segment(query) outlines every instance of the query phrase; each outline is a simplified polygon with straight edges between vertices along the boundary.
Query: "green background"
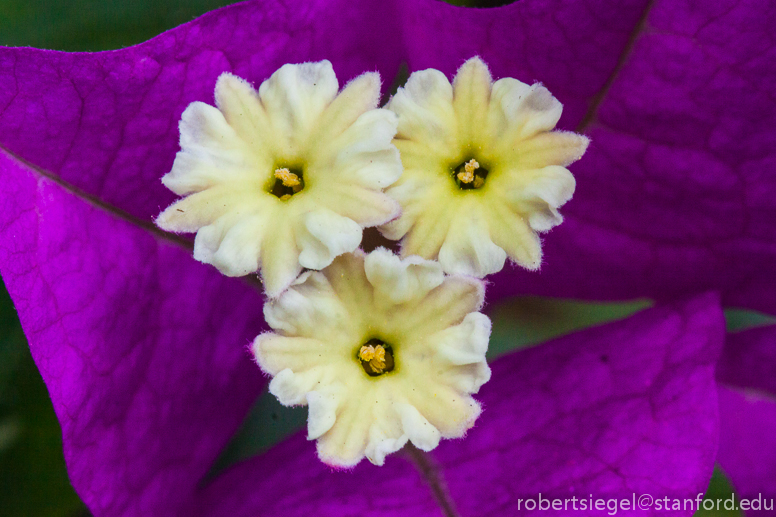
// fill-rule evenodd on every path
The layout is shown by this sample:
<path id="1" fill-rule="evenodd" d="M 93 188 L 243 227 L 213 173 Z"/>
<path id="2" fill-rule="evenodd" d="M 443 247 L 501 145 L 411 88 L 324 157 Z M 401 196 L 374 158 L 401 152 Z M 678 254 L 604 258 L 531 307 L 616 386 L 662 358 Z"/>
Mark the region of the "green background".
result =
<path id="1" fill-rule="evenodd" d="M 43 382 L 33 362 L 11 301 L 0 283 L 0 516 L 48 516 L 77 517 L 90 515 L 70 485 L 62 456 L 61 432 Z M 141 42 L 163 31 L 190 20 L 205 12 L 233 2 L 218 0 L 133 0 L 88 0 L 57 2 L 46 0 L 0 0 L 0 45 L 23 46 L 72 51 L 94 51 L 119 48 Z M 552 337 L 606 321 L 621 318 L 649 305 L 647 301 L 618 304 L 594 304 L 534 298 L 521 298 L 496 307 L 490 312 L 495 322 L 489 356 L 494 357 L 516 348 L 534 345 Z M 304 426 L 305 410 L 283 408 L 267 393 L 259 398 L 240 430 L 213 467 L 212 475 L 234 462 L 264 450 Z M 743 328 L 773 320 L 743 311 L 727 311 L 730 329 Z M 722 472 L 716 471 L 708 493 L 714 497 L 727 497 L 732 491 Z M 496 0 L 450 0 L 453 4 L 485 7 L 507 3 Z"/>

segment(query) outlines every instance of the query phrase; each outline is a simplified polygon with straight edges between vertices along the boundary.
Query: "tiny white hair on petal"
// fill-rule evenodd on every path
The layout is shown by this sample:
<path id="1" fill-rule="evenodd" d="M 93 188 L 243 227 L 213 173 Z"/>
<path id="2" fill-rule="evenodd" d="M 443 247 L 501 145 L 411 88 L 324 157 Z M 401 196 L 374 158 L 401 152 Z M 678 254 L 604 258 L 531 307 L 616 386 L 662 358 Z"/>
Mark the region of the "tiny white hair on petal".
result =
<path id="1" fill-rule="evenodd" d="M 438 260 L 446 273 L 465 274 L 481 278 L 502 270 L 508 258 L 528 270 L 536 270 L 541 266 L 542 252 L 538 232 L 545 232 L 564 221 L 557 208 L 572 198 L 576 183 L 566 167 L 582 157 L 589 143 L 589 138 L 571 132 L 555 130 L 564 107 L 541 82 L 529 85 L 509 76 L 494 82 L 487 64 L 477 55 L 464 62 L 450 82 L 441 72 L 431 69 L 414 72 L 385 107 L 397 114 L 399 122 L 394 143 L 399 150 L 405 173 L 385 192 L 402 205 L 402 213 L 398 218 L 380 226 L 380 231 L 388 238 L 401 240 L 402 257 L 417 255 L 425 259 Z M 537 178 L 534 173 L 546 169 L 547 173 Z"/>
<path id="2" fill-rule="evenodd" d="M 478 311 L 483 302 L 483 282 L 468 276 L 443 274 L 440 264 L 417 257 L 400 258 L 383 247 L 366 254 L 362 251 L 341 255 L 320 272 L 307 272 L 276 299 L 264 304 L 265 319 L 273 330 L 255 338 L 252 351 L 262 371 L 273 376 L 268 389 L 284 405 L 308 405 L 308 439 L 317 441 L 317 453 L 322 462 L 337 468 L 350 468 L 365 458 L 376 465 L 384 465 L 387 456 L 409 443 L 426 452 L 435 448 L 442 438 L 461 438 L 474 423 L 482 408 L 471 396 L 491 375 L 485 359 L 490 331 L 490 320 Z"/>
<path id="3" fill-rule="evenodd" d="M 341 254 L 354 251 L 361 241 L 363 228 L 384 224 L 398 217 L 401 206 L 382 191 L 398 180 L 403 170 L 399 154 L 393 142 L 399 120 L 395 113 L 378 107 L 381 80 L 377 72 L 364 73 L 347 83 L 341 92 L 332 64 L 327 60 L 297 64 L 285 64 L 255 89 L 250 82 L 226 71 L 216 79 L 214 94 L 216 107 L 197 100 L 184 110 L 179 124 L 181 149 L 177 154 L 171 170 L 161 178 L 164 185 L 181 197 L 154 220 L 161 229 L 176 232 L 195 232 L 194 258 L 215 267 L 226 276 L 244 276 L 258 271 L 266 294 L 272 299 L 288 288 L 303 269 L 321 270 Z"/>

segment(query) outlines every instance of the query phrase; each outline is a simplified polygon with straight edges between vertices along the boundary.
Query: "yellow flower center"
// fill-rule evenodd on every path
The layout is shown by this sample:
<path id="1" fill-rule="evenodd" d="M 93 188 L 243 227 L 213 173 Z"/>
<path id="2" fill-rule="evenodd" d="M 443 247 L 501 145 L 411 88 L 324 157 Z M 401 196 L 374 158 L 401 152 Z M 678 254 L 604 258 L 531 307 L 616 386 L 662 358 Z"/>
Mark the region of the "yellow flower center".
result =
<path id="1" fill-rule="evenodd" d="M 370 376 L 378 376 L 391 371 L 394 369 L 394 361 L 391 347 L 377 339 L 371 339 L 366 344 L 362 345 L 358 352 L 358 358 L 366 373 Z"/>
<path id="2" fill-rule="evenodd" d="M 481 166 L 479 162 L 473 158 L 457 167 L 454 171 L 454 178 L 459 187 L 464 190 L 477 189 L 481 188 L 485 183 L 485 179 L 489 171 Z"/>
<path id="3" fill-rule="evenodd" d="M 284 167 L 282 168 L 277 168 L 274 172 L 275 181 L 270 192 L 281 200 L 287 200 L 304 188 L 304 184 L 301 171 L 292 172 L 289 168 Z"/>
<path id="4" fill-rule="evenodd" d="M 457 178 L 463 183 L 472 183 L 475 178 L 474 171 L 480 167 L 479 163 L 474 159 L 472 159 L 464 164 L 464 171 L 457 173 Z"/>

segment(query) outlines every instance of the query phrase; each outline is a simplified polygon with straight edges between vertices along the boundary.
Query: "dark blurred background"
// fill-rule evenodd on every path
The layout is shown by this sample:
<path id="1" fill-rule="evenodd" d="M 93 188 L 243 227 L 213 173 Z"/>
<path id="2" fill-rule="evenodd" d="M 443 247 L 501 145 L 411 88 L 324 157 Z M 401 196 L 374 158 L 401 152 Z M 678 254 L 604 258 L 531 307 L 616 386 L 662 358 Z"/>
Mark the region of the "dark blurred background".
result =
<path id="1" fill-rule="evenodd" d="M 0 283 L 0 517 L 42 516 L 85 517 L 90 515 L 69 483 L 62 453 L 61 432 L 45 387 L 31 357 L 15 311 L 4 287 Z M 96 51 L 119 48 L 141 42 L 211 10 L 234 2 L 222 0 L 82 0 L 54 2 L 50 0 L 0 0 L 0 46 L 25 46 L 68 51 Z M 647 301 L 618 304 L 595 304 L 531 298 L 521 298 L 495 308 L 490 312 L 494 319 L 494 332 L 489 356 L 495 357 L 511 349 L 536 344 L 549 338 L 601 322 L 621 318 L 649 305 Z M 280 407 L 272 397 L 261 396 L 241 428 L 213 468 L 214 473 L 241 459 L 265 449 L 303 426 L 306 414 L 304 409 L 292 410 Z M 729 324 L 735 328 L 761 323 L 764 319 L 758 315 L 739 311 L 728 311 Z M 715 497 L 727 496 L 732 491 L 721 472 L 716 472 L 710 488 Z M 471 7 L 493 7 L 511 2 L 502 0 L 448 0 L 449 3 Z"/>

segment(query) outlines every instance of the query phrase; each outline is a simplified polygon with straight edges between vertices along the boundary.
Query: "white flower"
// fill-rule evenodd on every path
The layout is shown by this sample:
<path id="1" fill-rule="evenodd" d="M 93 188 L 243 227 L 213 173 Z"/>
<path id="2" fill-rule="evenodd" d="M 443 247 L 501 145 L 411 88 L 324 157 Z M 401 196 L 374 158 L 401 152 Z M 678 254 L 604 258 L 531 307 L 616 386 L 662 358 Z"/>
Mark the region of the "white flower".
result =
<path id="1" fill-rule="evenodd" d="M 402 239 L 402 255 L 417 255 L 429 259 L 438 259 L 445 271 L 482 277 L 502 269 L 507 256 L 523 267 L 537 270 L 541 261 L 541 244 L 536 232 L 546 231 L 563 221 L 557 209 L 572 197 L 576 182 L 565 166 L 580 158 L 588 145 L 588 138 L 570 132 L 552 131 L 561 115 L 562 106 L 540 83 L 530 86 L 509 77 L 494 82 L 484 62 L 476 56 L 463 64 L 451 85 L 441 72 L 431 69 L 413 73 L 404 88 L 400 88 L 387 107 L 399 116 L 398 131 L 394 143 L 399 148 L 405 171 L 400 180 L 386 191 L 403 206 L 402 216 L 380 228 L 385 236 L 395 240 Z"/>
<path id="2" fill-rule="evenodd" d="M 155 222 L 163 229 L 176 232 L 195 232 L 194 257 L 230 276 L 242 276 L 260 269 L 267 295 L 276 296 L 294 280 L 303 268 L 322 269 L 340 254 L 355 250 L 361 240 L 362 228 L 386 223 L 397 216 L 401 207 L 381 191 L 399 178 L 402 169 L 397 150 L 391 143 L 396 130 L 396 116 L 390 111 L 376 108 L 380 93 L 380 79 L 377 73 L 366 73 L 353 80 L 338 94 L 338 82 L 329 61 L 283 66 L 255 91 L 246 81 L 227 73 L 220 76 L 215 87 L 216 108 L 200 102 L 192 103 L 184 112 L 180 123 L 181 147 L 170 172 L 161 179 L 166 187 L 185 197 L 162 212 Z"/>
<path id="3" fill-rule="evenodd" d="M 308 439 L 316 439 L 319 458 L 331 466 L 350 467 L 365 457 L 381 466 L 386 455 L 401 448 L 408 440 L 425 452 L 438 446 L 440 438 L 461 438 L 480 414 L 480 406 L 471 396 L 491 376 L 485 358 L 491 326 L 489 318 L 477 311 L 483 302 L 484 289 L 480 281 L 466 276 L 445 276 L 438 263 L 412 257 L 402 260 L 383 248 L 366 255 L 361 252 L 341 256 L 321 272 L 307 272 L 276 300 L 269 301 L 264 307 L 265 319 L 276 332 L 258 335 L 252 349 L 262 370 L 274 377 L 268 389 L 285 405 L 309 405 Z"/>

